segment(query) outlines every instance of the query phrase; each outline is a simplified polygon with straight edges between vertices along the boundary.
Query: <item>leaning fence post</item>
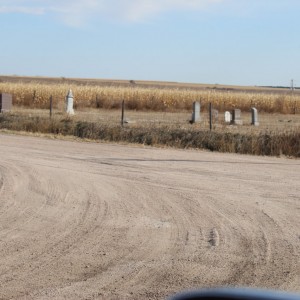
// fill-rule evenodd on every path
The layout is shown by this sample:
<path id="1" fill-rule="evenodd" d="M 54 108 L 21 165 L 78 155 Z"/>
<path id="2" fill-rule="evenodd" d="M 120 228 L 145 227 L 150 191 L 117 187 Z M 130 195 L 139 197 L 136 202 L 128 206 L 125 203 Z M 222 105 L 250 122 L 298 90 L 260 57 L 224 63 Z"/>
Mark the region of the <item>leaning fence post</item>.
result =
<path id="1" fill-rule="evenodd" d="M 121 120 L 121 124 L 123 128 L 124 125 L 124 116 L 125 104 L 125 100 L 123 100 L 122 103 L 122 109 Z"/>
<path id="2" fill-rule="evenodd" d="M 52 116 L 53 102 L 53 98 L 51 94 L 50 99 L 50 108 L 49 106 L 50 112 L 50 119 Z"/>
<path id="3" fill-rule="evenodd" d="M 212 103 L 209 103 L 209 118 L 210 132 L 212 129 Z"/>

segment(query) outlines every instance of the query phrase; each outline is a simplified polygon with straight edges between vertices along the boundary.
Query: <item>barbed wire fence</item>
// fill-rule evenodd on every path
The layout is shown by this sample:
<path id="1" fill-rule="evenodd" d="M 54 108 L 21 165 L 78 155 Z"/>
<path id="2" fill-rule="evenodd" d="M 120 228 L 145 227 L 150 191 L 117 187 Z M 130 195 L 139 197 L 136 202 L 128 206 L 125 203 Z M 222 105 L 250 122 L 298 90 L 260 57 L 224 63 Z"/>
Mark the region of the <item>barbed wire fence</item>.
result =
<path id="1" fill-rule="evenodd" d="M 216 110 L 212 105 L 212 117 L 210 120 L 209 107 L 201 108 L 199 121 L 195 123 L 192 122 L 193 106 L 190 111 L 176 111 L 172 112 L 160 111 L 137 111 L 128 109 L 126 102 L 122 100 L 120 103 L 119 108 L 111 110 L 86 108 L 75 109 L 75 115 L 70 117 L 77 121 L 90 122 L 101 124 L 127 127 L 167 127 L 206 130 L 227 130 L 241 132 L 245 132 L 250 129 L 257 131 L 277 131 L 300 130 L 300 113 L 291 114 L 263 113 L 258 112 L 258 126 L 253 126 L 251 110 L 247 111 L 241 111 L 241 124 L 235 125 L 225 120 L 225 112 L 232 113 L 232 109 L 226 107 L 221 111 Z M 32 109 L 15 107 L 14 111 L 19 114 L 23 114 L 31 116 L 39 116 L 44 117 L 49 116 L 52 118 L 63 118 L 68 117 L 65 111 L 65 107 L 53 108 L 53 97 L 51 96 L 49 100 L 49 110 L 45 109 Z"/>

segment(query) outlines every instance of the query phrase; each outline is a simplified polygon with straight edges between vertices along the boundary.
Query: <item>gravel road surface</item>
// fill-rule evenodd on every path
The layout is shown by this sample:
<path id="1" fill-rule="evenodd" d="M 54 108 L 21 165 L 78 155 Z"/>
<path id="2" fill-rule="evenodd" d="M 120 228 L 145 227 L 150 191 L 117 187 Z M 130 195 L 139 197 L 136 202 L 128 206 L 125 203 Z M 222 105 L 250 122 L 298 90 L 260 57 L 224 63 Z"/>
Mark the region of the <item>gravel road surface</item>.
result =
<path id="1" fill-rule="evenodd" d="M 256 157 L 186 150 L 160 149 L 137 146 L 54 140 L 41 138 L 0 134 L 0 299 L 162 299 L 184 289 L 223 286 L 238 286 L 261 287 L 300 292 L 300 160 L 281 158 Z"/>

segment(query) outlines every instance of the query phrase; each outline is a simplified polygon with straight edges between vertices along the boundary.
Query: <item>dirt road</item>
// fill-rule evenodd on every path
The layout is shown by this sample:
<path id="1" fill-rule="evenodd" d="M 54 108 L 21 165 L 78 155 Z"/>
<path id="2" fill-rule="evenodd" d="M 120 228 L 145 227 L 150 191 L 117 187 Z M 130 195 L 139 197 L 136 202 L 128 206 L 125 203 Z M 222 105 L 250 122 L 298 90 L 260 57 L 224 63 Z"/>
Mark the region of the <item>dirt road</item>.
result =
<path id="1" fill-rule="evenodd" d="M 243 156 L 203 152 L 64 141 L 20 136 L 0 135 L 0 299 L 163 299 L 177 291 L 185 289 L 228 285 L 272 288 L 300 292 L 300 160 Z"/>

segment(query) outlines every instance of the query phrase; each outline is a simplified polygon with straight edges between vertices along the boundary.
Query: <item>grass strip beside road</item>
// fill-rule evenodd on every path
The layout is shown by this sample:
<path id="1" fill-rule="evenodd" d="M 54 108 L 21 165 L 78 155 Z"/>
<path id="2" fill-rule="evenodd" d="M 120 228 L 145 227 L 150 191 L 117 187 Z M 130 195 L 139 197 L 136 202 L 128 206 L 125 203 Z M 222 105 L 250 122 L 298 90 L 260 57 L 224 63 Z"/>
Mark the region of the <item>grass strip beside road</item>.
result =
<path id="1" fill-rule="evenodd" d="M 32 133 L 53 134 L 67 136 L 73 136 L 85 139 L 100 140 L 110 142 L 124 142 L 156 146 L 165 146 L 179 148 L 187 148 L 204 149 L 212 151 L 245 154 L 273 156 L 278 156 L 282 155 L 296 158 L 300 157 L 300 132 L 297 130 L 292 130 L 285 132 L 280 132 L 246 133 L 219 131 L 210 131 L 202 129 L 192 128 L 182 128 L 174 126 L 163 125 L 157 126 L 130 126 L 122 128 L 120 125 L 112 124 L 101 124 L 96 122 L 82 121 L 63 116 L 59 118 L 50 118 L 38 116 L 31 116 L 8 114 L 2 114 L 0 117 L 0 129 L 5 129 L 15 131 L 26 131 Z"/>

